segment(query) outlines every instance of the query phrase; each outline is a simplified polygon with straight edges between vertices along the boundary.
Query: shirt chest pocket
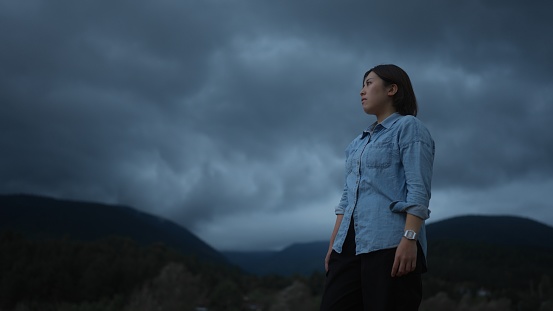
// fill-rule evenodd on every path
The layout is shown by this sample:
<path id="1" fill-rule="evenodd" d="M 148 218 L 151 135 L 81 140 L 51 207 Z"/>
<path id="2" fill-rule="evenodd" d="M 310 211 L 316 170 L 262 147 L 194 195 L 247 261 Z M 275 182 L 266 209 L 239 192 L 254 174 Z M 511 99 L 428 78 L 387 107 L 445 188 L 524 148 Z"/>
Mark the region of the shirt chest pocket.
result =
<path id="1" fill-rule="evenodd" d="M 384 143 L 378 143 L 368 144 L 365 149 L 362 157 L 364 165 L 368 167 L 377 168 L 385 168 L 390 166 L 392 162 L 393 152 L 393 145 L 389 141 Z"/>

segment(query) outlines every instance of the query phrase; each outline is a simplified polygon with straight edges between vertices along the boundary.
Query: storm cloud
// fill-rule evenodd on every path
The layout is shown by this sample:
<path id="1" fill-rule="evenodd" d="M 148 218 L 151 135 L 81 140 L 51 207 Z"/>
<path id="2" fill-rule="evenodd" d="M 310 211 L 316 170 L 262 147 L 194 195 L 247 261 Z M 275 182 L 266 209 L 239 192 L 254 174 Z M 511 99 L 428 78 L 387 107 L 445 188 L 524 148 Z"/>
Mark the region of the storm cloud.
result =
<path id="1" fill-rule="evenodd" d="M 30 1 L 0 1 L 0 192 L 40 194 L 62 198 L 128 205 L 178 222 L 218 249 L 278 249 L 295 242 L 326 240 L 330 236 L 343 183 L 344 150 L 348 143 L 375 119 L 362 113 L 359 93 L 364 72 L 375 65 L 394 62 L 409 73 L 419 102 L 419 118 L 428 126 L 436 142 L 431 221 L 467 214 L 500 214 L 519 215 L 553 225 L 553 210 L 547 195 L 553 188 L 553 58 L 553 42 L 548 35 L 553 26 L 549 17 L 553 4 L 543 0 L 530 4 L 518 1 L 393 1 L 373 3 L 368 1 L 219 1 Z"/>

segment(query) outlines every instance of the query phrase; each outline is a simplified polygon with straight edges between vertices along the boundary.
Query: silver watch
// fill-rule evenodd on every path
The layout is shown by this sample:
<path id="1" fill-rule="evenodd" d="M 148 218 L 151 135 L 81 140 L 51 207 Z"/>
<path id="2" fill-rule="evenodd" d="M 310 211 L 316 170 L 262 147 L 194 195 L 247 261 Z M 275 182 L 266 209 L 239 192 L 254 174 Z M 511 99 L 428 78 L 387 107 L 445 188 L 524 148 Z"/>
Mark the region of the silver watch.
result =
<path id="1" fill-rule="evenodd" d="M 416 240 L 417 234 L 415 231 L 411 230 L 405 230 L 404 235 L 403 233 L 403 237 L 407 238 L 409 240 Z"/>

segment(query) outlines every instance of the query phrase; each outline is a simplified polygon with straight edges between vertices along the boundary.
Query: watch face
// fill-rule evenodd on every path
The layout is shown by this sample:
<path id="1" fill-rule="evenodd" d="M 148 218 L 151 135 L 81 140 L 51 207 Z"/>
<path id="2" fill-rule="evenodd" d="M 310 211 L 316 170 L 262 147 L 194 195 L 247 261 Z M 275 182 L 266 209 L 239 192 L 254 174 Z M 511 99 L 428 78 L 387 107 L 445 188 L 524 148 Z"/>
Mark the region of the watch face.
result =
<path id="1" fill-rule="evenodd" d="M 411 230 L 407 230 L 406 232 L 405 230 L 404 237 L 406 237 L 406 238 L 411 240 L 415 239 L 416 234 L 415 232 Z"/>

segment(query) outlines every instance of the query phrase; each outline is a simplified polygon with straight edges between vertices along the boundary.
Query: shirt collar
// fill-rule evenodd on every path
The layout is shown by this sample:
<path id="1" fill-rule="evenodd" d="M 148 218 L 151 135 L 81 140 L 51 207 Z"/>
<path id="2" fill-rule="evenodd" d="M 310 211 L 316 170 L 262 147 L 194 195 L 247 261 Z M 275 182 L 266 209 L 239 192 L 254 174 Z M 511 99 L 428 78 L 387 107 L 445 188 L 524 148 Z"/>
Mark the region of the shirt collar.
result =
<path id="1" fill-rule="evenodd" d="M 389 116 L 379 124 L 383 127 L 387 129 L 388 128 L 394 124 L 398 119 L 402 117 L 402 115 L 397 112 L 395 112 Z M 361 136 L 361 140 L 374 130 L 379 123 L 376 121 L 364 130 Z"/>

